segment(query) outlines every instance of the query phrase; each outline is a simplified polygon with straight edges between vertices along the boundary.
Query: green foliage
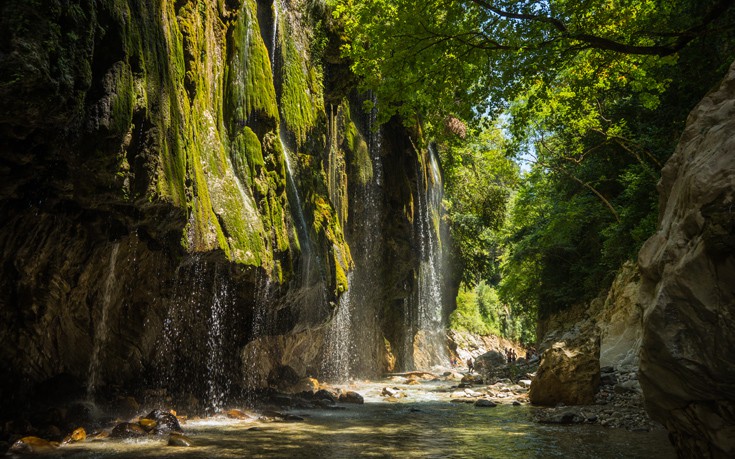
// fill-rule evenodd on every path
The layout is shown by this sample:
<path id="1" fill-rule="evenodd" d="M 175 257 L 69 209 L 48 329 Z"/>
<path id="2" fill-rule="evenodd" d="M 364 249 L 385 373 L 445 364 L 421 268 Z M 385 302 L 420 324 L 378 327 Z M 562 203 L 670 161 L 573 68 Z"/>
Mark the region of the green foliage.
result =
<path id="1" fill-rule="evenodd" d="M 676 53 L 693 41 L 717 33 L 733 19 L 732 11 L 725 9 L 725 14 L 708 16 L 722 1 L 678 0 L 664 4 L 656 0 L 627 1 L 621 0 L 579 2 L 566 0 L 554 0 L 549 2 L 504 0 L 489 1 L 393 0 L 333 0 L 336 16 L 341 18 L 352 41 L 344 47 L 344 53 L 354 61 L 353 70 L 364 79 L 364 84 L 376 91 L 383 119 L 400 112 L 407 120 L 419 112 L 436 126 L 450 113 L 466 119 L 475 119 L 504 108 L 520 94 L 533 90 L 528 109 L 532 111 L 555 111 L 581 128 L 598 122 L 595 114 L 605 110 L 595 102 L 599 91 L 621 91 L 629 95 L 635 94 L 644 108 L 655 108 L 669 80 L 655 73 L 657 69 L 670 67 L 676 62 Z"/>
<path id="2" fill-rule="evenodd" d="M 502 303 L 496 290 L 485 283 L 481 281 L 474 287 L 468 289 L 465 285 L 459 290 L 457 298 L 457 307 L 450 316 L 450 328 L 457 330 L 462 330 L 481 335 L 495 335 L 529 344 L 535 341 L 535 324 L 532 317 L 514 314 L 511 308 L 506 304 Z"/>
<path id="3" fill-rule="evenodd" d="M 477 136 L 473 135 L 465 141 L 447 145 L 442 149 L 445 190 L 445 204 L 447 211 L 452 239 L 461 264 L 463 275 L 462 280 L 468 285 L 473 285 L 483 279 L 490 281 L 497 276 L 497 261 L 501 242 L 498 237 L 498 232 L 504 222 L 506 211 L 506 206 L 512 190 L 516 186 L 519 179 L 517 166 L 504 156 L 505 140 L 500 129 L 495 126 L 482 131 Z"/>
<path id="4" fill-rule="evenodd" d="M 428 133 L 444 143 L 448 210 L 454 238 L 465 271 L 463 279 L 468 285 L 481 280 L 497 285 L 501 300 L 519 316 L 545 315 L 596 296 L 607 285 L 623 261 L 633 258 L 642 243 L 655 229 L 658 199 L 655 186 L 661 167 L 671 153 L 689 111 L 735 58 L 735 9 L 732 2 L 720 0 L 631 1 L 548 1 L 482 0 L 447 2 L 436 0 L 333 0 L 336 12 L 352 40 L 342 48 L 367 87 L 375 91 L 383 120 L 398 113 L 408 120 L 420 113 Z M 490 125 L 503 112 L 506 138 L 492 148 L 526 164 L 516 196 L 508 197 L 515 181 L 487 182 L 498 163 L 480 163 L 479 135 L 471 133 L 458 147 L 460 130 L 446 128 L 458 117 L 473 126 Z M 475 322 L 472 314 L 464 314 L 464 326 Z"/>

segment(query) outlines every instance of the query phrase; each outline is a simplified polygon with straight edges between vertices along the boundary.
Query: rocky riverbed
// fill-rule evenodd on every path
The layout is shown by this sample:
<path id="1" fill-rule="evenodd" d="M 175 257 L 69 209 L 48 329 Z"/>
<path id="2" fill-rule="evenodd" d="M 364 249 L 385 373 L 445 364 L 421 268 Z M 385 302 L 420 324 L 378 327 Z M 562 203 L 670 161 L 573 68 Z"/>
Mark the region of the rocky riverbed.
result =
<path id="1" fill-rule="evenodd" d="M 334 434 L 346 440 L 357 438 L 366 448 L 380 454 L 415 457 L 450 446 L 458 449 L 457 455 L 484 453 L 476 441 L 481 436 L 483 448 L 494 448 L 496 457 L 510 457 L 516 454 L 548 449 L 555 454 L 576 454 L 564 441 L 579 442 L 579 438 L 590 438 L 590 443 L 575 447 L 599 457 L 674 457 L 663 429 L 648 418 L 643 410 L 639 386 L 634 374 L 616 372 L 611 368 L 603 369 L 603 385 L 593 405 L 582 406 L 532 407 L 528 401 L 528 392 L 535 364 L 521 361 L 483 374 L 458 369 L 393 374 L 380 381 L 355 381 L 340 385 L 321 384 L 313 379 L 301 381 L 293 390 L 279 393 L 264 393 L 252 401 L 254 408 L 230 408 L 202 417 L 172 410 L 147 410 L 131 396 L 120 397 L 129 410 L 137 407 L 137 413 L 124 417 L 107 417 L 94 411 L 90 403 L 84 416 L 67 409 L 50 409 L 44 422 L 40 416 L 4 421 L 0 453 L 45 455 L 60 454 L 76 457 L 155 457 L 161 454 L 203 457 L 237 457 L 237 451 L 257 449 L 262 457 L 286 457 L 291 450 L 319 457 L 359 454 L 354 445 L 331 445 Z M 611 451 L 596 451 L 593 438 L 604 438 L 615 445 Z M 626 435 L 636 435 L 639 451 L 626 450 Z M 510 443 L 505 435 L 511 432 L 526 439 L 521 444 Z M 445 433 L 444 417 L 457 424 Z M 48 424 L 51 411 L 57 416 L 57 425 Z M 431 432 L 443 432 L 435 439 Z M 252 445 L 254 437 L 260 444 Z"/>

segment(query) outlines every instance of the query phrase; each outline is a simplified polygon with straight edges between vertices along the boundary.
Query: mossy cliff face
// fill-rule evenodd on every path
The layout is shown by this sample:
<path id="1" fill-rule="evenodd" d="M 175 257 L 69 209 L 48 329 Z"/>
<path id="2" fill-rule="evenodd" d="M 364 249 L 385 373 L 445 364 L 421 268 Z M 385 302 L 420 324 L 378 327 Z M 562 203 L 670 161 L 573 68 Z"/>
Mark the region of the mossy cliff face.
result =
<path id="1" fill-rule="evenodd" d="M 37 383 L 62 375 L 83 391 L 98 392 L 113 384 L 131 389 L 162 388 L 212 406 L 247 389 L 268 383 L 268 375 L 256 375 L 256 367 L 274 370 L 286 365 L 311 375 L 320 367 L 322 336 L 357 260 L 381 259 L 366 280 L 383 286 L 371 301 L 382 328 L 369 352 L 378 363 L 384 346 L 387 324 L 402 323 L 398 306 L 409 296 L 418 261 L 413 251 L 413 197 L 418 190 L 417 156 L 399 120 L 384 128 L 379 162 L 384 171 L 380 230 L 365 226 L 361 191 L 376 178 L 367 144 L 371 134 L 354 92 L 355 82 L 339 55 L 340 34 L 322 2 L 251 0 L 7 0 L 0 6 L 0 252 L 0 339 L 0 405 L 23 406 Z M 372 255 L 361 242 L 370 231 L 386 242 Z M 358 248 L 356 261 L 347 240 Z"/>
<path id="2" fill-rule="evenodd" d="M 0 305 L 4 404 L 23 397 L 32 384 L 64 373 L 83 385 L 93 378 L 95 387 L 107 384 L 180 386 L 200 396 L 209 377 L 206 360 L 234 354 L 259 333 L 288 334 L 295 330 L 322 326 L 329 319 L 333 302 L 346 287 L 346 273 L 353 263 L 328 188 L 325 171 L 327 132 L 320 67 L 310 63 L 311 18 L 303 15 L 308 5 L 294 4 L 293 14 L 281 14 L 276 77 L 264 38 L 267 26 L 258 22 L 259 10 L 273 11 L 272 3 L 252 0 L 188 1 L 111 0 L 43 1 L 4 1 L 0 15 L 0 137 L 2 144 L 0 203 L 2 209 Z M 301 210 L 289 196 L 281 129 L 294 146 L 298 192 L 305 199 Z M 306 244 L 312 248 L 318 274 L 307 281 L 299 278 Z M 213 375 L 242 385 L 241 359 L 220 362 L 228 376 Z M 266 309 L 273 325 L 266 331 L 252 328 L 253 315 Z M 318 290 L 321 307 L 312 307 L 302 291 Z M 304 211 L 306 228 L 292 216 Z"/>

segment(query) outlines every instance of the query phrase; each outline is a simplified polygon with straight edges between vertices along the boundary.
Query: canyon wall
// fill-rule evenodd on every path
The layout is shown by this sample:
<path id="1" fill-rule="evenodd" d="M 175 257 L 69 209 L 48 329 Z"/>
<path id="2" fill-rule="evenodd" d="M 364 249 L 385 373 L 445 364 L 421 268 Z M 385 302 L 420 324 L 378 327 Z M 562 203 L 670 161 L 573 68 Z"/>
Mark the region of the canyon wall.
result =
<path id="1" fill-rule="evenodd" d="M 376 324 L 362 345 L 361 374 L 379 373 L 387 346 L 401 347 L 404 304 L 415 289 L 421 260 L 415 207 L 430 167 L 418 134 L 394 120 L 377 130 L 361 105 L 370 97 L 356 93 L 356 82 L 339 53 L 343 38 L 322 1 L 194 0 L 8 0 L 0 12 L 0 246 L 0 371 L 0 404 L 20 407 L 41 382 L 63 377 L 90 393 L 112 384 L 130 388 L 157 387 L 194 396 L 214 406 L 239 393 L 268 384 L 268 378 L 287 367 L 302 375 L 320 373 L 324 367 L 326 326 L 336 314 L 351 271 L 365 265 L 374 289 L 367 309 Z M 383 171 L 374 201 L 381 211 L 371 216 L 365 187 L 376 179 L 376 167 Z M 383 241 L 379 247 L 368 242 L 372 231 Z"/>
<path id="2" fill-rule="evenodd" d="M 658 231 L 644 245 L 638 257 L 643 279 L 642 295 L 647 306 L 640 365 L 640 379 L 649 413 L 666 426 L 674 443 L 682 457 L 733 457 L 735 453 L 735 359 L 732 352 L 735 347 L 735 127 L 735 64 L 730 69 L 720 86 L 709 93 L 691 113 L 677 149 L 663 169 L 660 185 L 661 201 Z"/>

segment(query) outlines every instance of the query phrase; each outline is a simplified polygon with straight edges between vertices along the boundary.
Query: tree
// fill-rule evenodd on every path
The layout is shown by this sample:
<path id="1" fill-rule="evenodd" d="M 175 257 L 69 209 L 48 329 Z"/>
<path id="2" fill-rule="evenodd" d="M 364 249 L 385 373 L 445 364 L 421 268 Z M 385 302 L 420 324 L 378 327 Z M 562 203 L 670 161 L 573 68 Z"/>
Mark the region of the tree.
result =
<path id="1" fill-rule="evenodd" d="M 733 25 L 733 0 L 676 0 L 669 2 L 642 0 L 634 2 L 623 0 L 478 0 L 466 1 L 414 0 L 333 0 L 336 15 L 342 19 L 351 42 L 343 51 L 354 61 L 353 70 L 363 78 L 364 85 L 376 91 L 384 120 L 398 112 L 408 120 L 418 113 L 425 115 L 437 126 L 446 115 L 453 114 L 467 120 L 482 118 L 488 113 L 503 109 L 521 93 L 540 84 L 548 85 L 559 79 L 567 79 L 592 89 L 620 88 L 639 95 L 650 106 L 654 106 L 666 82 L 652 77 L 651 69 L 675 63 L 677 53 L 698 39 L 720 35 Z M 553 91 L 535 91 L 535 98 L 556 101 L 582 113 L 598 111 L 593 98 L 582 100 L 578 94 Z"/>
<path id="2" fill-rule="evenodd" d="M 460 142 L 446 142 L 442 150 L 445 190 L 445 204 L 447 211 L 452 239 L 462 268 L 462 282 L 470 288 L 482 280 L 498 282 L 497 260 L 502 246 L 498 234 L 504 223 L 507 204 L 513 189 L 517 186 L 519 178 L 518 166 L 505 156 L 505 147 L 506 141 L 500 127 L 490 127 L 476 134 L 472 133 Z"/>
<path id="3" fill-rule="evenodd" d="M 469 158 L 476 158 L 478 141 L 470 134 L 445 160 L 450 222 L 467 270 L 463 279 L 470 285 L 480 278 L 498 286 L 501 302 L 529 314 L 546 314 L 593 297 L 605 288 L 622 262 L 634 256 L 641 244 L 656 227 L 657 199 L 655 186 L 662 166 L 672 151 L 690 109 L 721 76 L 735 57 L 735 0 L 487 0 L 444 1 L 436 0 L 333 0 L 336 15 L 343 21 L 350 43 L 343 48 L 366 87 L 375 91 L 382 120 L 397 114 L 412 122 L 419 114 L 430 137 L 449 140 L 456 132 L 445 127 L 457 118 L 470 124 L 469 132 L 482 133 L 481 126 L 493 125 L 501 112 L 508 123 L 498 147 L 506 156 L 531 160 L 530 170 L 520 180 L 517 195 L 478 193 L 471 186 L 484 183 L 472 175 Z M 509 215 L 499 231 L 496 217 L 508 207 Z"/>

